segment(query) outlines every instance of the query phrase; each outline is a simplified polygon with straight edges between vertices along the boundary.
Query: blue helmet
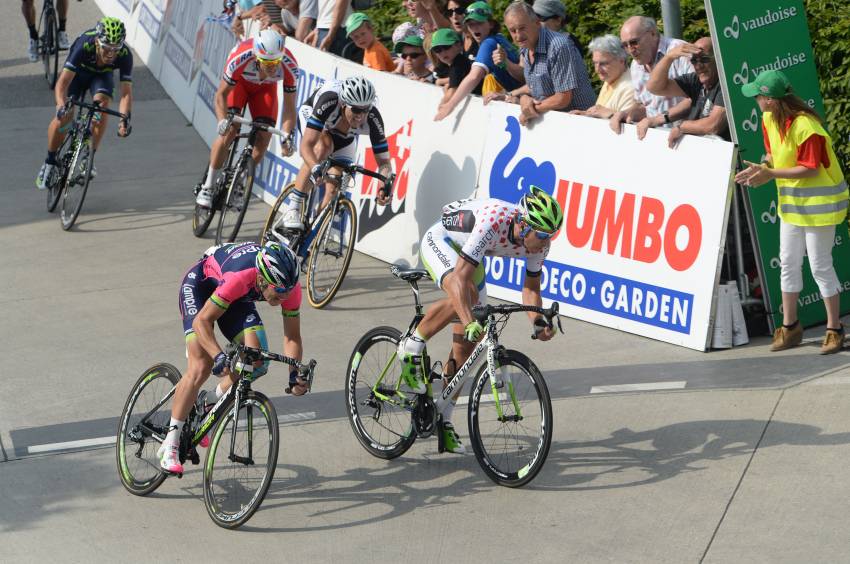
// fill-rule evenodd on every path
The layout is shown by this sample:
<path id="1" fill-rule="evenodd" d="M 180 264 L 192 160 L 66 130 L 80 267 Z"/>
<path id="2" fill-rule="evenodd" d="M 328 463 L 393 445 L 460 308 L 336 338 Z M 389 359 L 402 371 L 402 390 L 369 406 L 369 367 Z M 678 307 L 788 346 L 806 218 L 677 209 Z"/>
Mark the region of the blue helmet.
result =
<path id="1" fill-rule="evenodd" d="M 298 281 L 299 269 L 298 262 L 295 255 L 287 246 L 274 242 L 269 242 L 257 253 L 255 261 L 258 271 L 265 281 L 273 286 L 287 290 L 293 288 Z"/>

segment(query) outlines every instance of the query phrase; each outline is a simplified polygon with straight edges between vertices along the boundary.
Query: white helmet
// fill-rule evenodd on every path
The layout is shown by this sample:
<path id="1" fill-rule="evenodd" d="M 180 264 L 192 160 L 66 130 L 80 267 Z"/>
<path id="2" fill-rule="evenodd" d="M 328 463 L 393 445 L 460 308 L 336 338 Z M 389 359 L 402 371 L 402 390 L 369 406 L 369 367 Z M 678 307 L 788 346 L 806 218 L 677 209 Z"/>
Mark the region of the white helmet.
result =
<path id="1" fill-rule="evenodd" d="M 343 80 L 340 90 L 340 98 L 344 104 L 348 106 L 363 107 L 369 107 L 375 102 L 375 89 L 371 82 L 367 79 L 361 76 L 353 76 Z"/>
<path id="2" fill-rule="evenodd" d="M 253 40 L 253 48 L 255 56 L 259 58 L 272 60 L 282 58 L 284 53 L 284 37 L 280 35 L 277 31 L 268 28 L 261 31 Z"/>

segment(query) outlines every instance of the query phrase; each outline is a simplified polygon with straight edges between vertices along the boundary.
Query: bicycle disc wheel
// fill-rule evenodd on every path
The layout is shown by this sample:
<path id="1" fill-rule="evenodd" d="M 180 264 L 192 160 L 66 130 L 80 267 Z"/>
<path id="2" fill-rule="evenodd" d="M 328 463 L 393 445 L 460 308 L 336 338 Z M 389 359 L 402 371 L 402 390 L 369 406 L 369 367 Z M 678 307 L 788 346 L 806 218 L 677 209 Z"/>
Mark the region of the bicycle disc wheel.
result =
<path id="1" fill-rule="evenodd" d="M 274 407 L 265 395 L 252 391 L 240 400 L 237 419 L 231 408 L 214 430 L 205 463 L 204 474 L 204 498 L 209 516 L 218 525 L 225 528 L 236 528 L 248 521 L 261 504 L 272 480 L 277 462 L 279 439 L 278 419 Z"/>
<path id="2" fill-rule="evenodd" d="M 169 429 L 174 388 L 181 377 L 179 372 L 172 364 L 156 364 L 144 372 L 134 385 L 124 407 L 119 423 L 116 441 L 116 456 L 119 475 L 123 486 L 132 494 L 141 496 L 149 494 L 158 488 L 167 477 L 160 468 L 157 452 Z"/>
<path id="3" fill-rule="evenodd" d="M 193 221 L 192 225 L 193 229 L 193 234 L 197 237 L 202 237 L 211 223 L 215 214 L 215 205 L 210 208 L 203 207 L 194 202 Z M 203 185 L 206 181 L 208 171 L 205 170 L 203 177 L 199 186 Z M 193 195 L 197 198 L 197 192 Z"/>
<path id="4" fill-rule="evenodd" d="M 548 390 L 540 372 L 530 359 L 518 351 L 506 350 L 498 357 L 499 367 L 495 386 L 498 399 L 497 404 L 486 363 L 478 370 L 469 398 L 468 418 L 470 438 L 477 460 L 489 478 L 498 484 L 510 487 L 520 487 L 531 481 L 541 469 L 547 457 L 552 437 L 552 407 Z"/>
<path id="5" fill-rule="evenodd" d="M 259 237 L 260 244 L 263 245 L 270 240 L 281 242 L 285 240 L 283 224 L 283 216 L 289 204 L 289 197 L 295 187 L 294 181 L 285 186 L 275 202 L 268 215 Z"/>
<path id="6" fill-rule="evenodd" d="M 334 213 L 326 215 L 313 242 L 307 266 L 307 294 L 309 303 L 316 308 L 323 308 L 331 301 L 341 286 L 353 255 L 357 226 L 357 219 L 354 204 L 347 198 L 340 198 Z"/>
<path id="7" fill-rule="evenodd" d="M 217 245 L 234 241 L 238 234 L 249 204 L 254 177 L 255 164 L 252 158 L 245 158 L 236 168 L 229 184 L 220 215 L 215 241 Z"/>
<path id="8" fill-rule="evenodd" d="M 391 402 L 377 397 L 374 390 L 376 383 L 383 376 L 377 389 L 379 393 L 394 399 L 400 399 L 396 394 L 396 387 L 401 374 L 401 367 L 396 352 L 401 336 L 399 330 L 389 327 L 377 327 L 366 333 L 357 344 L 350 359 L 346 383 L 346 409 L 351 426 L 359 442 L 371 455 L 385 459 L 396 458 L 408 450 L 416 439 L 411 412 Z"/>
<path id="9" fill-rule="evenodd" d="M 58 23 L 56 19 L 56 13 L 51 10 L 42 12 L 41 21 L 41 32 L 39 35 L 39 46 L 45 74 L 49 89 L 54 89 L 57 80 L 59 60 L 58 33 Z"/>
<path id="10" fill-rule="evenodd" d="M 65 178 L 60 216 L 63 229 L 67 231 L 73 226 L 81 210 L 90 181 L 94 155 L 91 149 L 92 139 L 86 138 L 76 146 L 67 174 Z"/>

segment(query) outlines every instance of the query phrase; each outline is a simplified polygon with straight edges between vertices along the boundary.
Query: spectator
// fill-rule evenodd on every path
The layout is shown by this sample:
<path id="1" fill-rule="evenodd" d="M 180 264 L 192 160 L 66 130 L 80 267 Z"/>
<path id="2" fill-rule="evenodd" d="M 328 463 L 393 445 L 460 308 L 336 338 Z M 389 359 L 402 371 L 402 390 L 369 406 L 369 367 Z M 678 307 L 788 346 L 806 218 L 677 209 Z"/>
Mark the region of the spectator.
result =
<path id="1" fill-rule="evenodd" d="M 371 21 L 367 15 L 361 12 L 355 12 L 346 20 L 346 36 L 350 38 L 356 46 L 364 51 L 363 65 L 374 70 L 391 72 L 395 70 L 395 64 L 387 48 L 376 39 Z"/>
<path id="2" fill-rule="evenodd" d="M 426 35 L 422 27 L 411 22 L 403 22 L 396 27 L 393 32 L 391 38 L 393 46 L 396 46 L 403 40 L 412 35 L 418 36 L 424 40 Z M 404 59 L 397 55 L 394 60 L 395 62 L 395 72 L 399 74 L 404 74 Z"/>
<path id="3" fill-rule="evenodd" d="M 648 128 L 658 126 L 669 127 L 672 122 L 688 113 L 691 101 L 681 97 L 667 97 L 654 95 L 645 87 L 652 70 L 668 50 L 685 42 L 679 39 L 669 39 L 660 35 L 655 22 L 651 17 L 635 16 L 628 19 L 622 26 L 620 35 L 623 48 L 627 50 L 633 59 L 630 68 L 630 75 L 635 91 L 636 106 L 629 112 L 616 112 L 609 122 L 616 133 L 621 133 L 621 122 L 636 123 L 638 138 L 643 139 Z M 671 64 L 669 74 L 671 78 L 694 72 L 693 66 L 687 57 L 680 57 Z"/>
<path id="4" fill-rule="evenodd" d="M 258 20 L 266 13 L 261 0 L 238 0 L 239 12 L 233 19 L 231 26 L 231 31 L 238 37 L 245 37 L 244 20 Z"/>
<path id="5" fill-rule="evenodd" d="M 466 80 L 472 68 L 472 62 L 463 54 L 462 36 L 453 30 L 447 28 L 443 28 L 438 30 L 431 35 L 431 51 L 434 57 L 448 68 L 448 79 L 441 105 L 453 98 L 457 90 Z M 477 85 L 473 86 L 471 92 L 475 94 L 480 94 L 480 80 Z"/>
<path id="6" fill-rule="evenodd" d="M 671 48 L 654 68 L 646 85 L 649 91 L 657 95 L 671 97 L 685 95 L 691 102 L 690 110 L 687 118 L 671 128 L 668 138 L 668 143 L 671 148 L 679 141 L 684 134 L 719 136 L 728 141 L 730 137 L 725 107 L 716 64 L 714 58 L 711 38 L 703 37 L 692 45 L 685 43 Z M 681 56 L 690 54 L 695 72 L 669 79 L 668 74 L 670 65 Z"/>
<path id="7" fill-rule="evenodd" d="M 770 70 L 760 73 L 753 82 L 743 85 L 741 91 L 744 96 L 753 97 L 763 113 L 762 126 L 767 157 L 762 164 L 747 162 L 748 167 L 735 176 L 736 183 L 756 187 L 775 179 L 778 190 L 778 210 L 780 218 L 779 250 L 783 324 L 775 330 L 770 351 L 779 351 L 794 347 L 802 342 L 802 329 L 797 314 L 798 296 L 803 287 L 802 271 L 804 255 L 808 255 L 812 274 L 822 295 L 827 315 L 827 327 L 820 351 L 822 355 L 841 351 L 844 339 L 844 327 L 839 318 L 841 285 L 834 270 L 832 252 L 835 240 L 835 226 L 845 221 L 848 205 L 848 187 L 834 152 L 831 138 L 824 128 L 820 118 L 805 102 L 793 93 L 790 82 L 781 71 Z"/>
<path id="8" fill-rule="evenodd" d="M 505 23 L 515 43 L 521 47 L 522 66 L 508 64 L 508 70 L 512 73 L 522 71 L 526 85 L 508 93 L 506 98 L 500 95 L 491 98 L 502 98 L 513 103 L 519 103 L 521 109 L 520 122 L 524 125 L 552 110 L 567 111 L 575 109 L 584 110 L 593 105 L 595 97 L 586 69 L 580 55 L 566 35 L 553 32 L 542 26 L 531 6 L 521 0 L 516 0 L 509 5 L 505 12 Z M 502 61 L 501 52 L 494 55 L 498 65 Z"/>
<path id="9" fill-rule="evenodd" d="M 292 35 L 299 41 L 304 41 L 307 36 L 312 30 L 316 23 L 318 12 L 318 4 L 317 0 L 275 0 L 278 7 L 285 9 L 282 13 L 284 23 L 288 22 L 294 31 L 289 35 Z"/>
<path id="10" fill-rule="evenodd" d="M 346 43 L 345 34 L 341 33 L 343 24 L 352 13 L 351 0 L 318 0 L 316 28 L 305 37 L 305 43 L 334 54 L 341 56 Z"/>
<path id="11" fill-rule="evenodd" d="M 423 39 L 417 35 L 409 35 L 396 44 L 394 50 L 399 53 L 404 62 L 404 70 L 402 74 L 410 79 L 433 84 L 435 80 L 434 74 L 428 67 L 428 61 L 423 46 Z"/>
<path id="12" fill-rule="evenodd" d="M 471 0 L 450 0 L 447 2 L 446 15 L 450 23 L 450 28 L 459 33 L 463 37 L 464 47 L 464 52 L 473 59 L 477 53 L 478 45 L 464 24 L 464 20 L 467 8 Z"/>
<path id="13" fill-rule="evenodd" d="M 459 103 L 477 87 L 489 74 L 495 82 L 494 88 L 505 90 L 513 90 L 521 86 L 522 82 L 510 74 L 507 68 L 498 66 L 493 59 L 494 53 L 501 48 L 503 60 L 509 61 L 515 65 L 520 61 L 517 51 L 499 31 L 500 24 L 493 18 L 492 8 L 485 2 L 477 1 L 467 7 L 465 21 L 467 28 L 479 46 L 477 54 L 470 71 L 448 101 L 442 103 L 435 118 L 438 122 L 449 115 Z M 482 91 L 486 93 L 486 89 L 482 85 Z"/>
<path id="14" fill-rule="evenodd" d="M 582 57 L 584 55 L 582 46 L 574 36 L 566 32 L 565 28 L 568 20 L 565 7 L 561 0 L 535 0 L 533 4 L 533 10 L 540 21 L 542 26 L 554 32 L 566 33 Z"/>
<path id="15" fill-rule="evenodd" d="M 616 36 L 610 34 L 595 38 L 589 44 L 595 70 L 603 85 L 595 104 L 586 110 L 574 110 L 570 113 L 605 119 L 610 119 L 617 111 L 629 111 L 635 105 L 634 90 L 627 65 L 627 54 Z"/>
<path id="16" fill-rule="evenodd" d="M 442 9 L 437 0 L 402 0 L 409 16 L 427 33 L 432 33 L 438 29 L 450 27 L 450 22 L 443 13 Z"/>

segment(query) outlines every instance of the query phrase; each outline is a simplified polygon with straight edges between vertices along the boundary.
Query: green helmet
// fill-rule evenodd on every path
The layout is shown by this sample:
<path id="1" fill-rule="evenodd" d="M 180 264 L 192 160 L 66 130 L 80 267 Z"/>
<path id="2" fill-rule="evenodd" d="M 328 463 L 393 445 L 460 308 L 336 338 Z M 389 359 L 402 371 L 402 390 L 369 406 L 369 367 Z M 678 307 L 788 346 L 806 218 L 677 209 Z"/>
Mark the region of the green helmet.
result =
<path id="1" fill-rule="evenodd" d="M 110 17 L 105 17 L 98 21 L 96 28 L 96 33 L 98 38 L 105 43 L 116 45 L 124 42 L 126 35 L 126 30 L 124 24 L 118 18 Z"/>
<path id="2" fill-rule="evenodd" d="M 523 196 L 519 204 L 521 217 L 529 226 L 538 231 L 549 233 L 553 233 L 559 229 L 563 221 L 563 213 L 560 205 L 553 197 L 537 186 L 531 185 L 529 193 Z"/>

